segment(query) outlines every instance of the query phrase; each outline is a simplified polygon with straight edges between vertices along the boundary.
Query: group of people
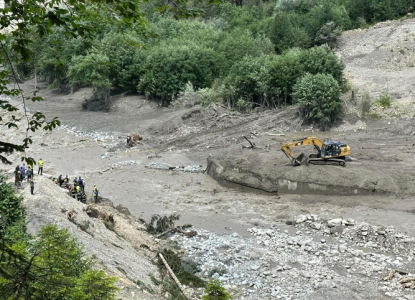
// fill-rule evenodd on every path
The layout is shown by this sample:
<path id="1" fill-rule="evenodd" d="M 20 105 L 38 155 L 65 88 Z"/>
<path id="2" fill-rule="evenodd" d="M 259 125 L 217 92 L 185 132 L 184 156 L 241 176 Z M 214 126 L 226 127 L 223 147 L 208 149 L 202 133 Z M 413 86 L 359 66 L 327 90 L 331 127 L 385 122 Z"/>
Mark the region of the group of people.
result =
<path id="1" fill-rule="evenodd" d="M 78 200 L 83 202 L 86 201 L 86 197 L 85 190 L 86 183 L 84 179 L 81 178 L 81 176 L 77 177 L 75 177 L 72 183 L 74 184 L 70 184 L 70 180 L 67 174 L 65 178 L 64 179 L 61 173 L 58 178 L 53 178 L 54 183 L 62 187 L 67 188 L 69 191 L 71 196 L 72 196 Z M 96 201 L 98 197 L 98 190 L 96 186 L 94 184 L 92 193 L 92 197 L 96 203 Z"/>
<path id="2" fill-rule="evenodd" d="M 30 183 L 31 191 L 32 196 L 34 193 L 34 176 L 33 165 L 29 164 L 28 163 L 27 169 L 25 163 L 21 164 L 23 165 L 17 165 L 14 172 L 15 178 L 15 184 L 17 188 L 21 188 L 23 187 L 22 182 L 23 184 L 24 179 L 27 179 L 27 182 Z M 38 175 L 43 175 L 43 161 L 41 158 L 38 162 Z"/>
<path id="3" fill-rule="evenodd" d="M 74 178 L 72 186 L 70 183 L 70 180 L 67 174 L 64 179 L 61 173 L 58 178 L 53 178 L 53 181 L 60 186 L 68 189 L 72 195 L 75 194 L 75 198 L 81 201 L 81 199 L 86 199 L 85 190 L 86 181 L 81 178 L 81 176 Z M 33 165 L 28 164 L 27 169 L 25 162 L 21 165 L 17 165 L 14 172 L 15 176 L 15 184 L 17 188 L 23 188 L 22 184 L 23 180 L 27 178 L 27 182 L 30 183 L 31 190 L 31 194 L 34 195 L 34 176 Z M 42 159 L 38 160 L 38 175 L 43 175 L 43 167 L 44 163 Z M 98 190 L 95 184 L 92 191 L 92 197 L 96 203 L 98 197 Z"/>

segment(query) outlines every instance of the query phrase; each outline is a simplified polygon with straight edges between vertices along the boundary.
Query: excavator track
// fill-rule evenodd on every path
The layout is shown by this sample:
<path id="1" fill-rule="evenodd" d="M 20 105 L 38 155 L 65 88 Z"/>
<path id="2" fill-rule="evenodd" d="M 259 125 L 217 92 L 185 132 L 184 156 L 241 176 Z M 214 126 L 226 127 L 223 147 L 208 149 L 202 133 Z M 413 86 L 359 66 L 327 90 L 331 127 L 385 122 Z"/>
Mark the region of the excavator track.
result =
<path id="1" fill-rule="evenodd" d="M 339 159 L 332 159 L 314 158 L 309 158 L 307 162 L 308 164 L 319 165 L 337 165 L 345 167 L 346 165 L 346 164 L 345 160 Z"/>

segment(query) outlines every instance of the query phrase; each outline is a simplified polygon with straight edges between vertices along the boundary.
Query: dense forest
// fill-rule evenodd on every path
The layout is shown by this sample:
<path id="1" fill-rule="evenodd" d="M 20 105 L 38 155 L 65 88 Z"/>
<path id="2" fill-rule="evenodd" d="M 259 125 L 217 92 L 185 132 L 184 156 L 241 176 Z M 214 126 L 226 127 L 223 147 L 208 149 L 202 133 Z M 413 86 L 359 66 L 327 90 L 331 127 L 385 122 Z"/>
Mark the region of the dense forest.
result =
<path id="1" fill-rule="evenodd" d="M 332 49 L 342 31 L 367 26 L 376 22 L 399 18 L 406 15 L 413 10 L 413 0 L 272 0 L 175 1 L 153 0 L 140 4 L 142 15 L 138 22 L 128 29 L 114 22 L 101 24 L 92 38 L 69 36 L 58 26 L 49 34 L 40 37 L 34 34 L 30 48 L 34 55 L 32 61 L 16 64 L 19 76 L 25 78 L 31 76 L 45 80 L 52 87 L 59 87 L 74 90 L 85 85 L 92 86 L 97 98 L 107 101 L 111 93 L 126 91 L 137 93 L 162 101 L 163 105 L 177 105 L 208 104 L 214 102 L 223 102 L 231 108 L 246 111 L 258 106 L 271 108 L 296 102 L 300 104 L 305 117 L 312 119 L 323 125 L 334 119 L 341 111 L 340 95 L 347 87 L 343 74 L 344 65 L 337 57 Z M 12 50 L 13 38 L 8 43 Z"/>

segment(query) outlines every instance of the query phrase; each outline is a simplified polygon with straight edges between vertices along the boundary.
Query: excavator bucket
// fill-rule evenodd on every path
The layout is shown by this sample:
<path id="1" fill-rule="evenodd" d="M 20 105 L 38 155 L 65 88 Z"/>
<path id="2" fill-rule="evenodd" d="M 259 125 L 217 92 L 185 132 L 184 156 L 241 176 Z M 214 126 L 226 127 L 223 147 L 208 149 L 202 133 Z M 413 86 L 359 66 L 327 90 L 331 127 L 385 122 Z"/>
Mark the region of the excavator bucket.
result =
<path id="1" fill-rule="evenodd" d="M 302 153 L 300 155 L 293 160 L 293 164 L 294 166 L 298 166 L 301 165 L 301 164 L 304 159 L 305 155 L 306 154 Z"/>

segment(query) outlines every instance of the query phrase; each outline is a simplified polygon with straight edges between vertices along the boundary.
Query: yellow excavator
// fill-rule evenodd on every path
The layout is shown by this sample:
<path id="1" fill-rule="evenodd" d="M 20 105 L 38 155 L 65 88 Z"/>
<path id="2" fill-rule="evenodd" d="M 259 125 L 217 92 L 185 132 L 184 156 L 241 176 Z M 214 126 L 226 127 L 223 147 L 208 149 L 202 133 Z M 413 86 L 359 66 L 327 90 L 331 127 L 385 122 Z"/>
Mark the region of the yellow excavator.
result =
<path id="1" fill-rule="evenodd" d="M 350 156 L 350 147 L 345 144 L 341 142 L 335 141 L 323 141 L 315 137 L 306 137 L 290 142 L 281 144 L 281 149 L 290 160 L 293 166 L 299 166 L 304 160 L 305 155 L 302 153 L 296 158 L 290 149 L 297 146 L 302 146 L 313 145 L 317 151 L 317 154 L 310 154 L 307 160 L 307 164 L 324 165 L 330 164 L 335 165 L 346 166 L 346 156 Z"/>

